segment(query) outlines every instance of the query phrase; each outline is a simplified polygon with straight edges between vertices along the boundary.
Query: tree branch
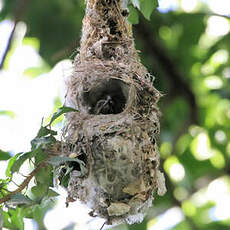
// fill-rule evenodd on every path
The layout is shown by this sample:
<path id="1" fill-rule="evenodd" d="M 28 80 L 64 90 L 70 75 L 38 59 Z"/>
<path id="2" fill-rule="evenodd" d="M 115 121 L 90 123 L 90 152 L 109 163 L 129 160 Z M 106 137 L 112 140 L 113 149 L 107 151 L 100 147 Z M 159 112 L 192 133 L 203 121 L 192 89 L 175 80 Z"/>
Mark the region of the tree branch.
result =
<path id="1" fill-rule="evenodd" d="M 49 157 L 60 155 L 69 151 L 66 149 L 63 150 L 61 141 L 57 141 L 54 145 L 46 149 L 43 149 L 43 151 L 47 153 L 48 157 L 43 161 L 38 164 L 35 168 L 26 178 L 18 187 L 17 189 L 13 191 L 9 191 L 9 193 L 5 196 L 0 199 L 0 204 L 6 202 L 10 200 L 12 196 L 16 194 L 21 192 L 23 189 L 27 187 L 33 177 L 39 172 L 41 168 L 45 167 L 47 165 L 47 161 L 51 158 Z"/>
<path id="2" fill-rule="evenodd" d="M 2 69 L 7 55 L 9 50 L 10 50 L 14 35 L 16 27 L 16 23 L 15 21 L 13 28 L 11 32 L 8 40 L 7 45 L 3 54 L 2 59 L 0 65 L 0 69 Z"/>
<path id="3" fill-rule="evenodd" d="M 26 188 L 31 180 L 40 170 L 40 169 L 46 165 L 46 164 L 45 160 L 44 162 L 39 163 L 37 166 L 26 178 L 19 186 L 16 190 L 9 192 L 9 194 L 0 199 L 0 204 L 10 200 L 12 196 L 16 194 L 21 192 L 24 188 Z"/>
<path id="4" fill-rule="evenodd" d="M 205 15 L 210 16 L 214 16 L 223 17 L 227 19 L 230 19 L 230 14 L 228 15 L 219 14 L 215 13 L 208 13 Z"/>
<path id="5" fill-rule="evenodd" d="M 197 118 L 198 110 L 196 101 L 195 96 L 190 88 L 185 82 L 184 80 L 185 78 L 178 69 L 174 62 L 173 61 L 166 53 L 160 42 L 155 39 L 156 36 L 153 33 L 149 27 L 147 22 L 140 18 L 140 22 L 139 23 L 135 28 L 138 34 L 137 36 L 141 37 L 142 40 L 145 47 L 145 52 L 154 57 L 158 63 L 166 73 L 167 78 L 170 80 L 173 92 L 177 94 L 179 93 L 184 95 L 188 102 L 190 107 L 190 115 L 191 113 L 190 119 L 191 123 L 198 123 L 198 116 Z"/>
<path id="6" fill-rule="evenodd" d="M 0 70 L 2 69 L 7 55 L 11 47 L 11 45 L 13 41 L 14 35 L 16 28 L 17 24 L 22 18 L 25 12 L 27 7 L 26 7 L 30 0 L 22 0 L 24 1 L 19 0 L 15 2 L 17 4 L 14 9 L 13 13 L 13 17 L 14 25 L 9 37 L 6 48 L 3 55 L 0 65 Z"/>

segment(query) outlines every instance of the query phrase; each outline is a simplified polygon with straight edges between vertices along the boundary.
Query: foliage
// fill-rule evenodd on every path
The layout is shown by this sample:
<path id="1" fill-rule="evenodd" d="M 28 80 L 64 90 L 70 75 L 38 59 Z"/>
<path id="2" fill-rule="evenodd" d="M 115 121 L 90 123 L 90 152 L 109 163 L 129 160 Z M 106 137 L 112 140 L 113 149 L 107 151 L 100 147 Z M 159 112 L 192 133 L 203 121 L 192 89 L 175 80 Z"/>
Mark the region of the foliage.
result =
<path id="1" fill-rule="evenodd" d="M 84 171 L 83 162 L 77 159 L 73 159 L 68 157 L 51 155 L 53 154 L 57 154 L 57 147 L 55 147 L 58 143 L 55 137 L 58 133 L 49 128 L 56 119 L 63 114 L 70 112 L 77 112 L 76 110 L 69 107 L 61 107 L 51 118 L 49 124 L 40 128 L 36 137 L 31 142 L 31 151 L 29 152 L 15 154 L 11 159 L 7 152 L 1 151 L 1 160 L 6 160 L 10 158 L 8 165 L 6 172 L 6 179 L 0 179 L 0 204 L 3 209 L 1 213 L 3 220 L 3 227 L 11 229 L 24 229 L 24 225 L 23 218 L 34 218 L 43 228 L 43 223 L 41 222 L 47 209 L 52 206 L 51 200 L 60 194 L 52 190 L 56 187 L 53 182 L 53 177 L 55 177 L 55 168 L 68 162 L 77 161 Z M 14 184 L 14 175 L 20 173 L 21 166 L 27 161 L 31 162 L 34 168 L 22 183 L 13 191 L 9 191 L 8 188 L 13 181 Z M 26 188 L 33 177 L 35 178 L 33 187 Z M 68 176 L 68 173 L 64 174 Z"/>
<path id="2" fill-rule="evenodd" d="M 158 0 L 130 0 L 129 8 L 130 12 L 130 15 L 128 19 L 132 24 L 137 24 L 139 20 L 138 11 L 135 9 L 138 9 L 143 15 L 146 19 L 150 20 L 150 17 L 154 9 L 156 9 L 158 5 Z"/>
<path id="3" fill-rule="evenodd" d="M 156 227 L 158 222 L 165 216 L 170 230 L 191 229 L 216 230 L 230 228 L 230 218 L 228 210 L 230 197 L 229 162 L 230 152 L 230 86 L 229 51 L 230 36 L 229 29 L 221 34 L 210 33 L 211 19 L 220 19 L 229 26 L 230 20 L 225 16 L 218 17 L 211 12 L 205 3 L 200 0 L 196 9 L 188 13 L 182 7 L 174 8 L 163 13 L 153 9 L 157 6 L 157 1 L 143 0 L 129 0 L 129 21 L 136 25 L 134 29 L 137 48 L 142 51 L 141 56 L 143 62 L 156 77 L 154 84 L 164 95 L 159 103 L 162 112 L 160 149 L 163 168 L 167 176 L 167 184 L 168 192 L 164 197 L 158 198 L 154 201 L 154 206 L 150 211 L 144 222 L 138 225 L 116 227 L 116 229 L 144 229 Z M 4 221 L 4 227 L 10 229 L 23 229 L 23 218 L 31 218 L 37 221 L 41 229 L 44 228 L 43 218 L 47 210 L 53 206 L 52 200 L 56 195 L 51 178 L 56 164 L 70 159 L 58 159 L 54 156 L 48 160 L 43 148 L 52 145 L 57 133 L 50 128 L 51 122 L 49 126 L 41 127 L 36 138 L 32 142 L 31 152 L 19 153 L 11 157 L 11 153 L 0 151 L 0 161 L 8 161 L 8 167 L 6 171 L 6 178 L 0 178 L 1 198 L 9 195 L 8 188 L 18 171 L 29 161 L 33 168 L 44 163 L 48 166 L 46 170 L 42 169 L 36 176 L 36 183 L 24 193 L 15 193 L 3 208 L 1 214 Z M 44 62 L 52 66 L 60 60 L 69 57 L 76 46 L 75 39 L 79 42 L 81 27 L 81 21 L 84 14 L 84 1 L 74 0 L 63 1 L 59 0 L 41 1 L 36 0 L 24 8 L 20 19 L 26 23 L 28 29 L 26 35 L 27 39 L 34 37 L 40 42 L 40 54 Z M 13 19 L 17 6 L 13 0 L 5 0 L 0 16 L 0 20 Z M 182 215 L 182 219 L 177 222 L 171 219 L 169 213 L 170 209 Z M 14 120 L 14 112 L 0 110 L 0 116 L 11 116 Z M 62 185 L 66 185 L 69 169 L 63 175 Z M 54 116 L 53 120 L 68 111 L 62 110 Z M 147 22 L 143 19 L 142 15 L 151 21 Z"/>

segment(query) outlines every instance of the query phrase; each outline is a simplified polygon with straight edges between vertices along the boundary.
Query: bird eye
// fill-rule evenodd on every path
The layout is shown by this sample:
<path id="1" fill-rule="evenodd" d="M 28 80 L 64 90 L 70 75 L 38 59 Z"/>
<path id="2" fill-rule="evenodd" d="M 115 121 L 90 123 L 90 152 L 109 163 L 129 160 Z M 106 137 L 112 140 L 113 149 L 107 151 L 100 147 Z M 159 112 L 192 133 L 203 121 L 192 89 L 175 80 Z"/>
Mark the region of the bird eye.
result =
<path id="1" fill-rule="evenodd" d="M 97 115 L 104 114 L 104 115 L 109 114 L 117 114 L 123 112 L 125 108 L 128 98 L 129 91 L 129 87 L 127 84 L 120 80 L 114 79 L 109 79 L 111 80 L 106 80 L 98 84 L 89 91 L 88 92 L 84 92 L 83 95 L 84 102 L 89 108 L 89 114 L 93 114 Z"/>

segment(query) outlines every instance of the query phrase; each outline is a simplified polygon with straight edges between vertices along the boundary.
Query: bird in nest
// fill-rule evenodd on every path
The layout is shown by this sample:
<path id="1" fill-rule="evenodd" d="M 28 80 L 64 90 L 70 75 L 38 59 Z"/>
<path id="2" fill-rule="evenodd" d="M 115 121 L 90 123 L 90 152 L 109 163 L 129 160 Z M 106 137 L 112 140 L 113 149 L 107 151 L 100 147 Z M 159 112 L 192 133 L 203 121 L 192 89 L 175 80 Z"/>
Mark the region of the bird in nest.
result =
<path id="1" fill-rule="evenodd" d="M 97 115 L 100 114 L 113 114 L 115 109 L 115 104 L 111 96 L 110 95 L 106 95 L 106 96 L 99 100 L 96 104 L 93 110 L 93 113 Z"/>

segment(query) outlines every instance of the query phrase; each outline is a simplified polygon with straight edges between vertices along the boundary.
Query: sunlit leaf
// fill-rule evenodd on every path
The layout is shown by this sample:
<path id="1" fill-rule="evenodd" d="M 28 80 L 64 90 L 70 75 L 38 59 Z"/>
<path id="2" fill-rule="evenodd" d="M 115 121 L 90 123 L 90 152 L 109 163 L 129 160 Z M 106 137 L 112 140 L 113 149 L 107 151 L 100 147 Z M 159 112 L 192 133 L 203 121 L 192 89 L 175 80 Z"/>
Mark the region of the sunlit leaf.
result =
<path id="1" fill-rule="evenodd" d="M 14 172 L 18 172 L 23 163 L 28 159 L 30 159 L 32 156 L 33 158 L 34 152 L 28 152 L 26 153 L 25 153 L 21 155 L 20 156 L 14 163 L 11 168 L 11 172 L 14 173 Z"/>
<path id="2" fill-rule="evenodd" d="M 189 200 L 187 200 L 182 203 L 182 208 L 184 212 L 187 216 L 191 216 L 190 217 L 195 215 L 196 213 L 196 208 L 194 204 Z"/>
<path id="3" fill-rule="evenodd" d="M 174 227 L 173 226 L 173 230 L 191 230 L 191 225 L 190 227 L 189 221 L 183 221 L 181 222 Z"/>
<path id="4" fill-rule="evenodd" d="M 193 154 L 197 160 L 205 160 L 210 158 L 213 154 L 210 147 L 210 139 L 206 132 L 201 132 L 201 133 L 197 135 L 191 143 L 191 150 Z"/>
<path id="5" fill-rule="evenodd" d="M 178 140 L 176 144 L 176 150 L 177 154 L 182 154 L 186 149 L 187 147 L 188 149 L 190 142 L 191 144 L 192 138 L 190 135 L 186 134 L 182 136 L 178 139 Z"/>
<path id="6" fill-rule="evenodd" d="M 8 229 L 14 229 L 15 226 L 11 223 L 11 217 L 8 212 L 6 212 L 2 210 L 1 211 L 1 216 L 3 224 L 3 228 L 4 227 Z"/>
<path id="7" fill-rule="evenodd" d="M 53 115 L 50 121 L 49 125 L 50 125 L 59 117 L 63 114 L 65 113 L 72 112 L 77 112 L 79 111 L 73 108 L 69 107 L 62 106 L 64 107 L 59 108 L 57 112 L 53 114 Z"/>
<path id="8" fill-rule="evenodd" d="M 40 183 L 37 185 L 32 187 L 31 190 L 31 191 L 35 197 L 35 198 L 39 200 L 40 199 L 45 196 L 48 192 L 49 183 L 48 185 L 44 183 Z"/>
<path id="9" fill-rule="evenodd" d="M 212 154 L 213 154 L 211 158 L 210 159 L 211 162 L 213 166 L 219 169 L 224 168 L 225 164 L 225 159 L 223 155 L 220 151 L 216 150 L 212 150 Z"/>
<path id="10" fill-rule="evenodd" d="M 35 178 L 37 184 L 44 184 L 48 186 L 53 186 L 53 172 L 52 174 L 53 168 L 51 166 L 47 165 L 47 166 L 41 169 L 40 170 L 36 175 Z"/>
<path id="11" fill-rule="evenodd" d="M 42 206 L 37 205 L 34 209 L 33 212 L 33 219 L 35 219 L 38 223 L 41 222 L 42 222 L 42 220 L 45 214 L 44 209 Z"/>
<path id="12" fill-rule="evenodd" d="M 47 197 L 50 198 L 59 196 L 60 194 L 51 189 L 49 189 L 48 192 Z"/>
<path id="13" fill-rule="evenodd" d="M 15 118 L 15 113 L 13 111 L 7 110 L 0 110 L 0 116 L 3 115 L 10 117 L 11 119 Z"/>
<path id="14" fill-rule="evenodd" d="M 138 0 L 131 0 L 131 4 L 132 3 L 134 7 L 138 8 L 140 11 L 140 1 Z"/>
<path id="15" fill-rule="evenodd" d="M 36 165 L 40 163 L 41 162 L 45 161 L 48 157 L 48 154 L 43 151 L 42 150 L 42 146 L 40 146 L 40 147 L 34 150 L 33 149 L 34 154 L 35 162 Z"/>
<path id="16" fill-rule="evenodd" d="M 6 175 L 7 177 L 11 177 L 12 176 L 11 169 L 11 168 L 14 164 L 16 160 L 19 156 L 23 154 L 22 152 L 20 153 L 19 153 L 15 155 L 9 160 L 8 165 L 6 171 Z"/>
<path id="17" fill-rule="evenodd" d="M 3 152 L 5 151 L 0 150 L 0 161 L 3 160 L 7 160 L 11 157 L 9 153 L 7 152 Z"/>
<path id="18" fill-rule="evenodd" d="M 9 181 L 9 179 L 0 179 L 0 197 L 3 197 L 8 194 L 7 185 Z"/>
<path id="19" fill-rule="evenodd" d="M 212 75 L 213 76 L 209 76 L 204 79 L 204 83 L 207 88 L 212 89 L 219 89 L 223 87 L 223 82 L 218 76 Z"/>
<path id="20" fill-rule="evenodd" d="M 25 75 L 29 77 L 33 78 L 37 77 L 42 74 L 47 73 L 51 70 L 50 69 L 49 67 L 45 65 L 42 65 L 38 67 L 31 67 L 26 69 L 23 73 L 23 75 Z"/>
<path id="21" fill-rule="evenodd" d="M 25 45 L 31 46 L 35 49 L 37 50 L 35 51 L 39 51 L 40 46 L 40 42 L 38 38 L 34 37 L 25 37 L 23 40 L 22 44 Z"/>
<path id="22" fill-rule="evenodd" d="M 166 157 L 170 156 L 172 149 L 172 144 L 169 142 L 163 142 L 161 146 L 160 147 L 160 153 L 162 158 L 168 158 Z"/>
<path id="23" fill-rule="evenodd" d="M 144 16 L 146 19 L 150 20 L 150 17 L 154 9 L 156 9 L 158 5 L 158 0 L 142 0 L 141 3 L 140 8 L 141 12 Z"/>
<path id="24" fill-rule="evenodd" d="M 49 127 L 44 127 L 42 125 L 37 135 L 38 138 L 47 136 L 48 135 L 57 135 L 57 132 L 53 130 L 48 128 Z"/>
<path id="25" fill-rule="evenodd" d="M 131 5 L 129 5 L 129 14 L 128 21 L 132 24 L 138 24 L 139 22 L 139 17 L 137 9 Z"/>

